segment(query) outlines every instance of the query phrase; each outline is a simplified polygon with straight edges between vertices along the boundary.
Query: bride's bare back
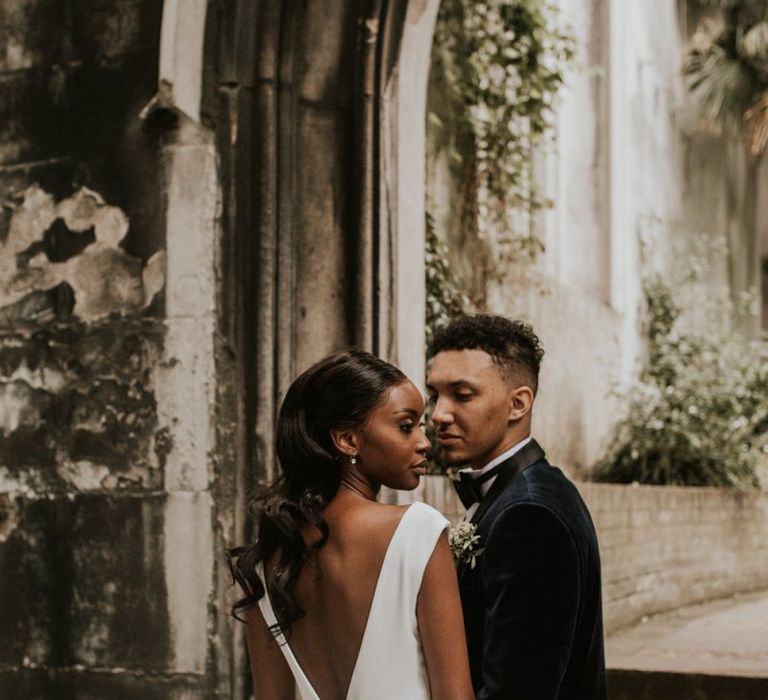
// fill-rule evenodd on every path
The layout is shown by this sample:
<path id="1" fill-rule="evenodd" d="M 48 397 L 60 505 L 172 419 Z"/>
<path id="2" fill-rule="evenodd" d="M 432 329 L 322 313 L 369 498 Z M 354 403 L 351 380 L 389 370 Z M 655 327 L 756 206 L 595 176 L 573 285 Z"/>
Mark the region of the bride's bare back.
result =
<path id="1" fill-rule="evenodd" d="M 289 645 L 308 680 L 322 700 L 345 700 L 361 647 L 379 577 L 387 550 L 407 507 L 380 504 L 356 497 L 342 490 L 323 512 L 329 527 L 329 539 L 316 555 L 316 566 L 309 562 L 303 569 L 296 587 L 296 597 L 306 615 L 292 625 Z M 418 597 L 417 616 L 432 697 L 463 700 L 473 697 L 469 680 L 465 641 L 455 571 L 444 532 L 427 564 Z M 249 617 L 249 643 L 258 698 L 293 699 L 293 677 L 259 610 L 254 608 Z M 315 538 L 308 532 L 309 541 Z"/>
<path id="2" fill-rule="evenodd" d="M 296 596 L 307 615 L 292 626 L 291 647 L 312 685 L 322 698 L 345 698 L 362 642 L 377 582 L 388 546 L 407 507 L 363 502 L 352 508 L 345 508 L 334 502 L 325 511 L 330 533 L 328 541 L 316 555 L 316 565 L 305 565 L 296 588 Z"/>

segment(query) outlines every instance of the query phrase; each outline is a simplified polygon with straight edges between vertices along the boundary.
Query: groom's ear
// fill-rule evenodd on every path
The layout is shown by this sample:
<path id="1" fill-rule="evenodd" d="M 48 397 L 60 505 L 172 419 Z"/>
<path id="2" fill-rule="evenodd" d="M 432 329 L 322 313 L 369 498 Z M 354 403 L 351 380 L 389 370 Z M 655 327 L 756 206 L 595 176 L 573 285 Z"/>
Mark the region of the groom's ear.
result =
<path id="1" fill-rule="evenodd" d="M 339 453 L 350 457 L 358 453 L 360 440 L 356 431 L 347 428 L 341 429 L 332 429 L 330 434 L 335 447 Z"/>
<path id="2" fill-rule="evenodd" d="M 534 392 L 528 385 L 523 385 L 511 390 L 509 401 L 509 407 L 508 422 L 518 421 L 530 412 L 534 398 Z"/>

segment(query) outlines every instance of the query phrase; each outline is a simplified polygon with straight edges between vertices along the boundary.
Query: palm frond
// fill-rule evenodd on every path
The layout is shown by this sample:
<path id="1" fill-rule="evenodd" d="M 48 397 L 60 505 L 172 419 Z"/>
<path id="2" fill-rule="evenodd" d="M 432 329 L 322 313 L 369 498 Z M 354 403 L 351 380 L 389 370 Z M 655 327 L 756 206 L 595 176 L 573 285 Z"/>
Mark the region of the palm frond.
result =
<path id="1" fill-rule="evenodd" d="M 755 83 L 753 71 L 719 43 L 712 43 L 707 50 L 694 50 L 689 53 L 683 72 L 688 76 L 690 89 L 698 95 L 705 117 L 720 123 L 734 123 L 742 121 L 744 113 L 754 102 Z"/>
<path id="2" fill-rule="evenodd" d="M 745 134 L 751 153 L 756 156 L 768 151 L 768 0 L 696 0 L 697 4 L 716 10 L 701 19 L 688 48 L 683 70 L 688 79 L 689 89 L 697 95 L 704 116 L 719 125 L 736 126 Z"/>
<path id="3" fill-rule="evenodd" d="M 763 20 L 753 25 L 744 33 L 739 42 L 739 51 L 749 63 L 754 70 L 758 73 L 760 78 L 764 83 L 768 84 L 768 20 Z"/>
<path id="4" fill-rule="evenodd" d="M 753 156 L 762 156 L 768 148 L 768 90 L 762 94 L 760 99 L 746 112 L 745 117 L 749 134 L 749 141 L 750 151 Z"/>
<path id="5" fill-rule="evenodd" d="M 749 59 L 759 59 L 768 56 L 768 21 L 764 20 L 753 25 L 745 31 L 740 43 L 741 52 Z"/>
<path id="6" fill-rule="evenodd" d="M 727 10 L 743 10 L 752 11 L 765 9 L 764 0 L 695 0 L 701 7 L 712 7 Z"/>

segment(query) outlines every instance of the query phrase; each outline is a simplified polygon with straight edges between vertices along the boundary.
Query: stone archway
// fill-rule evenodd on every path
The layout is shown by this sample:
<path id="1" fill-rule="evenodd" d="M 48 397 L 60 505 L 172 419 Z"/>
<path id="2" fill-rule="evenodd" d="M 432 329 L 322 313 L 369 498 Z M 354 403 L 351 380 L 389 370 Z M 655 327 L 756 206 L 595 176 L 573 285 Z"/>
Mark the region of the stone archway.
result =
<path id="1" fill-rule="evenodd" d="M 247 535 L 246 496 L 254 484 L 272 477 L 274 417 L 280 397 L 297 372 L 332 348 L 356 344 L 397 362 L 418 382 L 424 374 L 424 131 L 427 71 L 438 0 L 371 0 L 366 3 L 278 1 L 261 2 L 213 0 L 207 4 L 204 24 L 193 16 L 195 31 L 205 28 L 200 92 L 190 82 L 179 95 L 170 76 L 165 82 L 172 99 L 186 98 L 191 106 L 200 94 L 199 121 L 213 132 L 221 187 L 218 324 L 223 350 L 216 356 L 217 381 L 232 383 L 228 395 L 237 405 L 231 461 L 235 476 L 217 475 L 214 499 L 224 542 L 239 541 Z M 220 669 L 231 672 L 233 698 L 246 695 L 242 639 L 230 639 L 227 595 L 221 575 L 217 589 Z M 186 62 L 177 63 L 184 81 L 190 74 Z"/>
<path id="2" fill-rule="evenodd" d="M 0 558 L 5 563 L 0 611 L 11 621 L 0 693 L 88 692 L 170 698 L 244 697 L 243 646 L 228 615 L 232 594 L 223 549 L 247 537 L 246 499 L 253 484 L 271 476 L 273 415 L 282 391 L 298 370 L 334 346 L 356 344 L 395 360 L 416 380 L 423 374 L 423 97 L 436 0 L 381 0 L 356 3 L 285 0 L 133 0 L 123 3 L 5 3 L 0 18 L 13 49 L 0 64 L 7 86 L 3 104 L 18 132 L 0 159 L 0 185 L 28 193 L 0 216 L 0 265 L 9 277 L 40 252 L 24 304 L 5 310 L 2 377 L 6 431 L 0 463 Z"/>
<path id="3" fill-rule="evenodd" d="M 205 84 L 203 90 L 202 120 L 215 126 L 222 173 L 225 246 L 240 246 L 239 262 L 250 266 L 257 280 L 250 290 L 261 300 L 256 332 L 263 385 L 274 381 L 279 392 L 297 369 L 332 347 L 351 342 L 394 359 L 400 354 L 395 339 L 399 322 L 392 318 L 398 305 L 395 281 L 405 242 L 398 239 L 398 230 L 408 228 L 412 239 L 423 235 L 423 119 L 427 66 L 437 2 L 431 0 L 379 2 L 350 6 L 346 3 L 269 2 L 258 4 L 213 2 L 208 6 Z M 279 358 L 264 356 L 280 345 Z"/>

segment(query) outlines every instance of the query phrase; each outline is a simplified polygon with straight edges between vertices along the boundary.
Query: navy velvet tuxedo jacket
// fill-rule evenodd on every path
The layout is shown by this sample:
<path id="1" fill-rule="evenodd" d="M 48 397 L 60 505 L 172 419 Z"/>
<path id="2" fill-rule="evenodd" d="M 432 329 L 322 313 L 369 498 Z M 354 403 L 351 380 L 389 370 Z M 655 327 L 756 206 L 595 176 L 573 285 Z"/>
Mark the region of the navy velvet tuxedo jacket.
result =
<path id="1" fill-rule="evenodd" d="M 587 508 L 575 487 L 559 469 L 548 464 L 540 447 L 533 441 L 506 462 L 473 518 L 483 550 L 474 569 L 464 565 L 458 570 L 473 684 L 478 700 L 601 700 L 607 697 L 604 659 L 600 560 L 595 530 Z"/>

